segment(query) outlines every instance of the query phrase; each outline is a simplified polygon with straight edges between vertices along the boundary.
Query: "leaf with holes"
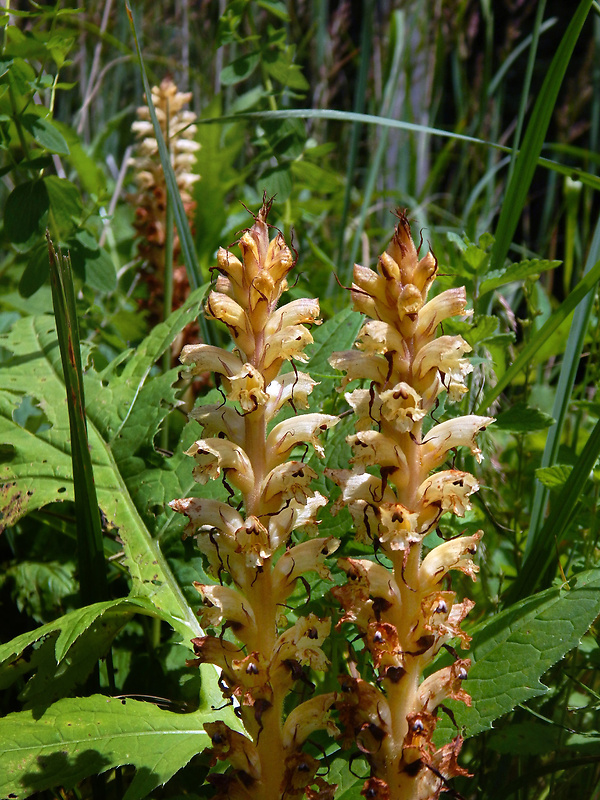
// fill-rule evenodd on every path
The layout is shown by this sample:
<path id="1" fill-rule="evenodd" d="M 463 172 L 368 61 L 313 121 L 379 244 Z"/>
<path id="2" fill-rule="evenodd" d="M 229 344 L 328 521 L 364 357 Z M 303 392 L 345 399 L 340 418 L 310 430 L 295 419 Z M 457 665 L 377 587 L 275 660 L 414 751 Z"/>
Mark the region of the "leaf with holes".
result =
<path id="1" fill-rule="evenodd" d="M 166 322 L 157 326 L 136 351 L 123 354 L 101 374 L 88 368 L 85 378 L 89 439 L 100 507 L 124 544 L 126 566 L 131 576 L 133 596 L 148 598 L 186 641 L 201 634 L 198 622 L 173 576 L 157 540 L 159 521 L 163 530 L 174 516 L 162 510 L 158 520 L 147 508 L 144 484 L 152 473 L 156 473 L 155 486 L 159 486 L 158 502 L 191 494 L 194 484 L 189 466 L 180 452 L 172 459 L 165 459 L 154 450 L 153 439 L 163 419 L 177 401 L 173 385 L 178 375 L 178 369 L 158 378 L 150 375 L 153 365 L 181 329 L 196 316 L 204 293 L 200 290 Z M 0 465 L 0 517 L 5 528 L 27 513 L 50 503 L 74 498 L 68 418 L 59 352 L 53 318 L 41 316 L 21 318 L 9 333 L 2 335 L 0 344 L 10 355 L 0 370 L 0 439 L 11 443 L 13 450 Z M 33 431 L 18 411 L 29 402 L 44 415 L 44 424 Z"/>
<path id="2" fill-rule="evenodd" d="M 9 714 L 0 720 L 0 735 L 3 745 L 0 755 L 0 796 L 21 800 L 39 791 L 60 785 L 68 789 L 87 777 L 123 765 L 134 765 L 136 769 L 134 780 L 125 793 L 124 800 L 140 800 L 158 786 L 164 784 L 196 755 L 210 745 L 210 740 L 203 727 L 204 723 L 217 718 L 217 713 L 205 707 L 191 714 L 180 714 L 160 709 L 151 703 L 95 695 L 87 698 L 63 699 L 47 708 Z"/>

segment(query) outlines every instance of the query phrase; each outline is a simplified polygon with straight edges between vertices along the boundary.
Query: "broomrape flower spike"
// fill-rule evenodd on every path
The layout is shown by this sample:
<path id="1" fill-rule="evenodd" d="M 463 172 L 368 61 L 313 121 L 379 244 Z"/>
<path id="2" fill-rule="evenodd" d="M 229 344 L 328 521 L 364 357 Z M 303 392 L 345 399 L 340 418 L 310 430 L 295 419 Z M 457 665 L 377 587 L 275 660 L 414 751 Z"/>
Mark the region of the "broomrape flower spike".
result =
<path id="1" fill-rule="evenodd" d="M 392 570 L 368 559 L 339 559 L 349 582 L 331 590 L 345 611 L 338 625 L 350 622 L 358 627 L 378 678 L 375 687 L 360 677 L 341 676 L 343 699 L 337 702 L 345 747 L 356 744 L 369 761 L 371 772 L 361 795 L 378 800 L 436 800 L 451 777 L 469 774 L 456 763 L 463 739 L 458 734 L 451 743 L 437 749 L 432 740 L 439 708 L 449 697 L 470 704 L 470 697 L 462 687 L 471 662 L 464 658 L 422 680 L 423 671 L 444 645 L 458 636 L 465 648 L 470 641 L 460 625 L 474 604 L 468 599 L 458 604 L 449 584 L 451 570 L 460 570 L 474 579 L 477 569 L 472 559 L 482 532 L 445 542 L 423 557 L 423 539 L 448 512 L 462 517 L 471 507 L 469 498 L 480 487 L 472 474 L 454 469 L 437 470 L 456 447 L 468 447 L 479 462 L 482 456 L 475 437 L 494 419 L 470 415 L 433 425 L 424 435 L 422 425 L 444 390 L 450 401 L 459 401 L 467 390 L 465 379 L 472 367 L 464 356 L 471 348 L 460 336 L 436 335 L 441 322 L 449 317 L 465 313 L 465 288 L 450 289 L 427 301 L 427 296 L 437 271 L 437 262 L 431 252 L 419 258 L 405 211 L 397 212 L 399 222 L 387 251 L 380 256 L 377 271 L 355 265 L 352 293 L 355 308 L 369 318 L 359 333 L 355 350 L 333 354 L 329 363 L 345 373 L 341 389 L 357 379 L 363 384 L 344 395 L 356 415 L 356 434 L 347 438 L 353 450 L 353 469 L 325 471 L 342 490 L 333 512 L 345 504 L 351 513 L 359 541 L 369 541 L 392 562 Z"/>
<path id="2" fill-rule="evenodd" d="M 128 163 L 136 170 L 134 176 L 138 191 L 129 198 L 136 209 L 134 224 L 138 233 L 138 249 L 149 270 L 145 277 L 150 294 L 147 304 L 150 311 L 160 317 L 164 292 L 165 248 L 167 241 L 167 188 L 148 106 L 142 106 L 137 109 L 137 119 L 132 125 L 132 131 L 138 140 L 135 154 Z M 174 82 L 167 78 L 151 90 L 152 100 L 164 139 L 167 145 L 186 216 L 191 224 L 196 206 L 191 194 L 194 185 L 200 178 L 193 170 L 200 144 L 193 139 L 197 132 L 196 115 L 186 108 L 192 97 L 192 92 L 180 92 Z M 176 230 L 173 234 L 174 289 L 172 306 L 180 307 L 190 290 L 184 265 L 176 265 L 180 252 L 180 243 Z"/>
<path id="3" fill-rule="evenodd" d="M 316 538 L 318 512 L 327 500 L 310 486 L 317 473 L 294 454 L 311 446 L 322 457 L 318 436 L 339 421 L 337 417 L 318 413 L 300 414 L 316 382 L 297 368 L 281 374 L 288 361 L 306 362 L 305 348 L 313 340 L 307 325 L 319 323 L 319 301 L 300 299 L 278 308 L 294 259 L 280 232 L 270 238 L 267 217 L 272 203 L 265 200 L 252 226 L 240 239 L 241 260 L 228 250 L 218 250 L 218 280 L 206 303 L 207 316 L 224 322 L 233 338 L 233 353 L 207 344 L 186 345 L 180 359 L 193 373 L 216 372 L 228 402 L 196 409 L 192 414 L 204 432 L 186 453 L 195 460 L 193 475 L 201 485 L 210 480 L 222 480 L 229 494 L 229 502 L 194 497 L 171 501 L 171 507 L 188 517 L 187 535 L 194 535 L 220 585 L 195 584 L 203 599 L 202 625 L 221 633 L 192 640 L 197 658 L 191 664 L 212 663 L 221 669 L 220 684 L 226 699 L 235 703 L 248 735 L 233 732 L 222 721 L 205 726 L 212 742 L 211 761 L 230 760 L 227 772 L 210 776 L 218 799 L 239 800 L 274 798 L 332 797 L 333 788 L 315 773 L 320 763 L 302 748 L 308 737 L 317 729 L 338 733 L 330 711 L 339 697 L 337 693 L 319 695 L 299 704 L 285 720 L 282 703 L 297 681 L 311 688 L 307 670 L 323 671 L 329 666 L 321 645 L 330 632 L 330 620 L 309 615 L 289 624 L 286 601 L 306 572 L 313 571 L 327 578 L 324 561 L 339 545 L 333 537 Z M 288 405 L 296 412 L 292 418 L 275 424 L 275 417 Z M 294 545 L 291 533 L 299 528 L 310 537 Z M 238 643 L 223 637 L 228 628 Z"/>

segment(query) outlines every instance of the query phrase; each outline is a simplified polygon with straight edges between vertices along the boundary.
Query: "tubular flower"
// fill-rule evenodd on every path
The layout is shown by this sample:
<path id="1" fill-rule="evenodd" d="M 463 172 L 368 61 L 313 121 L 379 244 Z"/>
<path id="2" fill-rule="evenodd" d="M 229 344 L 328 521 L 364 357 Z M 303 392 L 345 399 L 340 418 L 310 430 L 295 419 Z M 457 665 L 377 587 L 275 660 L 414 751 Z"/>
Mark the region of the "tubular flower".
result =
<path id="1" fill-rule="evenodd" d="M 460 400 L 467 390 L 465 379 L 472 368 L 464 356 L 471 348 L 460 336 L 437 335 L 440 324 L 448 317 L 465 314 L 466 290 L 453 288 L 428 301 L 426 297 L 437 272 L 437 262 L 430 252 L 421 258 L 413 242 L 406 213 L 398 212 L 399 222 L 388 250 L 380 257 L 377 271 L 356 265 L 352 293 L 355 308 L 369 317 L 357 337 L 356 350 L 333 354 L 330 363 L 345 374 L 340 391 L 357 379 L 363 384 L 344 395 L 355 414 L 356 433 L 348 437 L 355 469 L 326 471 L 342 490 L 333 512 L 345 505 L 350 511 L 359 541 L 370 542 L 392 562 L 392 570 L 368 559 L 340 559 L 349 582 L 332 590 L 344 613 L 338 624 L 352 623 L 359 629 L 377 675 L 376 686 L 356 678 L 342 677 L 342 695 L 337 704 L 345 746 L 357 744 L 370 763 L 372 773 L 361 794 L 387 800 L 436 800 L 452 776 L 467 774 L 456 763 L 462 740 L 457 735 L 451 744 L 437 749 L 431 740 L 437 722 L 436 709 L 448 698 L 471 702 L 462 686 L 471 662 L 464 658 L 422 680 L 423 671 L 444 644 L 458 637 L 466 648 L 470 641 L 460 625 L 474 604 L 468 598 L 459 604 L 449 585 L 449 573 L 457 569 L 474 578 L 477 568 L 472 559 L 482 532 L 446 541 L 423 557 L 423 538 L 437 528 L 444 513 L 462 516 L 471 509 L 470 496 L 480 488 L 472 474 L 452 468 L 439 470 L 455 448 L 467 447 L 479 462 L 482 455 L 475 438 L 494 419 L 468 415 L 422 429 L 443 391 L 450 401 Z"/>
<path id="2" fill-rule="evenodd" d="M 227 700 L 237 703 L 248 737 L 233 732 L 221 723 L 206 728 L 213 741 L 212 762 L 228 758 L 231 766 L 226 774 L 210 776 L 219 797 L 274 798 L 327 797 L 328 784 L 315 774 L 320 762 L 302 750 L 306 737 L 318 728 L 337 733 L 330 715 L 339 693 L 322 694 L 296 706 L 285 722 L 283 712 L 284 699 L 298 680 L 314 688 L 308 677 L 309 670 L 324 671 L 329 663 L 321 647 L 330 630 L 330 621 L 311 614 L 288 622 L 286 602 L 307 571 L 328 577 L 325 560 L 340 544 L 334 537 L 313 538 L 318 530 L 317 514 L 327 499 L 310 487 L 318 473 L 302 462 L 309 447 L 322 457 L 320 435 L 338 422 L 338 417 L 317 413 L 300 415 L 316 382 L 296 368 L 282 374 L 282 367 L 292 360 L 306 362 L 304 347 L 313 340 L 306 325 L 318 323 L 319 306 L 317 300 L 299 300 L 277 307 L 295 261 L 280 232 L 270 239 L 267 217 L 271 205 L 265 201 L 252 227 L 240 237 L 241 260 L 227 250 L 219 250 L 216 287 L 207 300 L 206 315 L 225 323 L 234 342 L 233 353 L 205 344 L 185 346 L 180 359 L 196 374 L 215 371 L 228 401 L 195 410 L 191 415 L 201 426 L 202 434 L 186 453 L 194 459 L 193 476 L 199 484 L 221 479 L 229 496 L 227 502 L 193 497 L 172 501 L 171 507 L 189 518 L 185 535 L 194 536 L 220 585 L 195 584 L 203 599 L 202 624 L 221 633 L 194 639 L 194 664 L 212 663 L 221 669 L 220 685 Z M 302 529 L 305 541 L 294 545 L 292 531 Z M 276 416 L 288 408 L 294 414 L 277 423 Z M 226 628 L 239 640 L 236 644 L 222 637 Z"/>
<path id="3" fill-rule="evenodd" d="M 145 303 L 152 316 L 158 319 L 162 318 L 163 305 L 166 232 L 166 211 L 167 189 L 156 138 L 148 106 L 137 108 L 137 119 L 131 127 L 138 141 L 134 156 L 130 160 L 130 166 L 134 168 L 137 192 L 129 197 L 130 201 L 135 207 L 135 227 L 138 233 L 138 249 L 147 270 L 144 277 L 149 288 L 149 296 Z M 196 205 L 191 195 L 193 184 L 201 178 L 193 170 L 200 144 L 193 139 L 197 131 L 195 113 L 185 109 L 193 94 L 180 92 L 173 81 L 166 79 L 151 89 L 152 101 L 170 157 L 186 215 L 191 225 Z M 185 267 L 177 264 L 181 246 L 175 230 L 173 236 L 173 308 L 179 307 L 190 293 Z"/>

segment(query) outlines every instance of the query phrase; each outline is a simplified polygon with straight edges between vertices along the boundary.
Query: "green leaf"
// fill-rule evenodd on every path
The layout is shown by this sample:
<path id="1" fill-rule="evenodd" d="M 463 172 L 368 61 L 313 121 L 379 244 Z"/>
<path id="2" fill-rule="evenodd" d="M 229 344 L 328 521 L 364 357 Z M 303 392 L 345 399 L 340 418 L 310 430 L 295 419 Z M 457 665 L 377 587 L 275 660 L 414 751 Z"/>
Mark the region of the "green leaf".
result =
<path id="1" fill-rule="evenodd" d="M 358 333 L 364 321 L 363 315 L 353 310 L 349 307 L 346 307 L 318 328 L 313 329 L 314 344 L 309 349 L 310 363 L 309 371 L 312 377 L 323 382 L 320 386 L 316 387 L 311 396 L 320 400 L 325 397 L 331 397 L 332 389 L 331 380 L 339 379 L 342 374 L 329 365 L 329 359 L 333 352 L 351 349 Z"/>
<path id="2" fill-rule="evenodd" d="M 595 425 L 574 466 L 559 494 L 555 497 L 551 510 L 532 545 L 513 584 L 507 593 L 508 601 L 513 601 L 529 594 L 537 588 L 541 581 L 551 580 L 549 569 L 555 557 L 554 548 L 548 544 L 560 540 L 575 511 L 580 495 L 584 488 L 588 477 L 600 453 L 600 419 Z"/>
<path id="3" fill-rule="evenodd" d="M 258 53 L 253 53 L 239 57 L 222 69 L 220 75 L 220 83 L 226 86 L 231 86 L 243 81 L 251 75 L 259 63 L 260 57 Z"/>
<path id="4" fill-rule="evenodd" d="M 121 628 L 134 613 L 158 614 L 149 602 L 140 598 L 104 601 L 75 610 L 51 622 L 40 626 L 34 630 L 27 632 L 0 646 L 0 688 L 3 689 L 10 685 L 22 674 L 33 670 L 38 666 L 36 656 L 37 651 L 32 648 L 37 643 L 49 643 L 55 666 L 61 665 L 75 643 L 83 636 L 86 641 L 86 650 L 93 649 L 92 664 L 103 654 L 102 645 L 98 646 L 94 628 L 96 622 L 104 619 L 109 613 Z"/>
<path id="5" fill-rule="evenodd" d="M 529 406 L 525 403 L 518 403 L 509 409 L 497 415 L 494 427 L 513 433 L 527 433 L 546 429 L 554 423 L 553 417 L 537 408 Z"/>
<path id="6" fill-rule="evenodd" d="M 48 118 L 44 118 L 35 114 L 25 114 L 21 119 L 23 126 L 40 146 L 53 153 L 60 155 L 69 155 L 69 148 L 64 138 L 54 125 Z"/>
<path id="7" fill-rule="evenodd" d="M 83 205 L 78 188 L 71 181 L 53 176 L 49 176 L 43 179 L 49 197 L 50 209 L 49 225 L 52 236 L 58 238 L 65 239 L 79 222 L 83 211 Z"/>
<path id="8" fill-rule="evenodd" d="M 175 399 L 172 387 L 166 392 L 164 382 L 160 387 L 160 400 L 151 389 L 155 378 L 148 378 L 153 365 L 178 332 L 199 310 L 202 289 L 165 323 L 158 325 L 134 354 L 124 354 L 130 358 L 120 375 L 116 364 L 102 377 L 90 369 L 85 377 L 89 440 L 99 503 L 107 518 L 119 531 L 125 550 L 125 563 L 131 573 L 134 595 L 150 598 L 157 607 L 167 614 L 172 626 L 186 641 L 201 634 L 197 619 L 185 600 L 156 541 L 146 526 L 157 520 L 147 507 L 137 507 L 134 497 L 143 496 L 141 481 L 147 479 L 147 472 L 157 471 L 164 499 L 186 496 L 195 485 L 188 466 L 182 463 L 179 472 L 155 453 L 151 443 L 157 427 Z M 0 337 L 0 345 L 12 354 L 0 370 L 0 439 L 12 443 L 17 451 L 12 459 L 0 466 L 0 515 L 4 527 L 29 511 L 60 500 L 73 499 L 73 482 L 65 392 L 53 320 L 47 317 L 30 317 L 18 320 L 11 332 Z M 129 461 L 143 442 L 119 451 L 119 441 L 135 441 L 140 420 L 150 420 L 151 428 L 146 428 L 153 460 L 167 463 L 166 468 L 152 467 L 141 459 L 145 472 L 142 479 L 140 468 L 125 472 Z M 49 427 L 35 435 L 20 427 L 12 416 L 26 394 L 33 396 L 48 419 Z M 173 383 L 178 374 L 173 370 L 167 382 Z M 129 434 L 130 425 L 134 427 L 133 435 Z"/>
<path id="9" fill-rule="evenodd" d="M 6 202 L 4 212 L 4 230 L 9 240 L 14 244 L 19 245 L 26 250 L 33 237 L 41 237 L 47 222 L 47 216 L 49 209 L 49 198 L 45 183 L 41 180 L 31 180 L 18 185 L 9 195 Z"/>
<path id="10" fill-rule="evenodd" d="M 569 295 L 522 349 L 519 355 L 498 381 L 496 385 L 487 392 L 479 405 L 477 413 L 483 413 L 522 369 L 526 367 L 550 336 L 595 286 L 600 277 L 600 260 L 583 277 Z"/>
<path id="11" fill-rule="evenodd" d="M 257 5 L 268 11 L 280 19 L 285 22 L 289 22 L 289 15 L 287 11 L 285 3 L 280 0 L 257 0 Z"/>
<path id="12" fill-rule="evenodd" d="M 483 249 L 474 244 L 468 244 L 466 248 L 463 252 L 463 257 L 466 263 L 470 268 L 473 274 L 474 273 L 482 272 L 489 262 L 490 254 Z"/>
<path id="13" fill-rule="evenodd" d="M 123 800 L 140 800 L 158 786 L 164 784 L 194 756 L 210 745 L 210 740 L 203 728 L 204 723 L 217 718 L 222 713 L 203 709 L 191 714 L 179 714 L 163 710 L 150 703 L 95 695 L 87 698 L 64 699 L 45 709 L 41 715 L 35 710 L 12 713 L 0 720 L 0 735 L 3 745 L 0 755 L 0 796 L 22 800 L 35 792 L 61 785 L 70 788 L 86 777 L 120 766 L 131 764 L 136 767 L 137 773 Z"/>
<path id="14" fill-rule="evenodd" d="M 418 124 L 376 115 L 330 109 L 287 109 L 289 110 L 243 112 L 215 118 L 206 118 L 200 121 L 205 124 L 214 123 L 225 123 L 247 119 L 310 119 L 333 120 L 348 123 L 356 122 L 388 128 L 428 134 L 435 137 L 447 138 L 452 140 L 469 142 L 504 152 L 512 152 L 511 148 L 467 135 L 445 130 L 431 126 Z M 600 191 L 600 178 L 586 171 L 543 158 L 537 158 L 537 164 L 551 170 L 578 180 L 595 189 Z M 235 109 L 233 104 L 231 108 L 232 112 L 241 110 Z M 257 86 L 257 95 L 261 91 Z"/>
<path id="15" fill-rule="evenodd" d="M 554 260 L 530 259 L 511 264 L 506 270 L 499 270 L 494 277 L 488 275 L 488 279 L 484 280 L 479 290 L 479 296 L 482 296 L 488 292 L 514 281 L 521 281 L 533 275 L 549 270 L 553 269 L 560 265 L 562 262 Z"/>
<path id="16" fill-rule="evenodd" d="M 473 348 L 478 344 L 486 341 L 496 333 L 499 322 L 498 317 L 482 315 L 478 315 L 470 328 L 462 334 L 465 339 Z"/>
<path id="17" fill-rule="evenodd" d="M 489 747 L 496 752 L 522 756 L 529 755 L 546 755 L 557 748 L 563 734 L 560 726 L 544 724 L 533 722 L 526 722 L 508 726 L 501 730 L 493 733 L 488 740 Z"/>
<path id="18" fill-rule="evenodd" d="M 293 185 L 289 167 L 287 166 L 279 166 L 266 170 L 257 181 L 258 188 L 265 191 L 269 197 L 275 196 L 278 202 L 282 203 L 288 198 L 292 191 Z"/>
<path id="19" fill-rule="evenodd" d="M 535 472 L 536 477 L 546 488 L 551 489 L 562 488 L 566 482 L 573 468 L 572 465 L 556 464 L 550 467 L 546 467 L 538 468 Z"/>
<path id="20" fill-rule="evenodd" d="M 57 561 L 37 561 L 23 560 L 5 569 L 2 579 L 7 580 L 11 586 L 11 593 L 20 612 L 25 613 L 35 621 L 40 622 L 48 618 L 54 608 L 60 605 L 63 599 L 77 593 L 77 583 L 75 579 L 73 562 L 61 563 Z"/>
<path id="21" fill-rule="evenodd" d="M 84 245 L 79 238 L 72 242 L 69 247 L 74 269 L 87 285 L 100 292 L 108 293 L 114 291 L 117 285 L 117 276 L 114 263 L 106 250 L 98 248 L 92 249 Z"/>
<path id="22" fill-rule="evenodd" d="M 48 251 L 46 243 L 42 242 L 31 250 L 27 255 L 27 264 L 19 283 L 19 292 L 21 296 L 27 298 L 34 294 L 45 282 L 49 273 L 49 268 Z"/>
<path id="23" fill-rule="evenodd" d="M 206 126 L 202 132 L 202 147 L 196 154 L 197 170 L 203 178 L 194 185 L 194 198 L 197 203 L 195 215 L 196 244 L 201 262 L 212 264 L 213 255 L 221 243 L 221 235 L 227 224 L 227 196 L 230 190 L 240 179 L 240 173 L 234 166 L 238 160 L 237 156 L 243 145 L 244 137 L 240 133 L 240 125 L 233 124 L 222 131 L 218 126 Z M 221 100 L 217 96 L 203 112 L 211 117 L 221 113 Z"/>
<path id="24" fill-rule="evenodd" d="M 494 721 L 528 699 L 546 694 L 548 688 L 540 680 L 544 673 L 568 652 L 576 646 L 600 612 L 600 568 L 579 574 L 572 578 L 567 586 L 552 588 L 519 602 L 477 627 L 472 633 L 473 639 L 469 656 L 474 661 L 464 688 L 472 696 L 473 704 L 470 708 L 453 701 L 449 703 L 455 715 L 459 728 L 465 726 L 466 736 L 473 736 L 491 727 Z M 448 741 L 454 734 L 454 727 L 444 720 L 438 728 L 436 739 Z"/>
<path id="25" fill-rule="evenodd" d="M 291 167 L 292 173 L 298 181 L 304 183 L 310 190 L 326 194 L 340 189 L 340 178 L 336 173 L 326 169 L 305 159 L 303 159 L 292 162 Z"/>
<path id="26" fill-rule="evenodd" d="M 293 63 L 294 53 L 289 47 L 284 50 L 272 49 L 263 53 L 263 64 L 268 74 L 284 86 L 284 87 L 301 91 L 307 91 L 310 87 L 303 75 L 301 69 L 297 64 Z"/>

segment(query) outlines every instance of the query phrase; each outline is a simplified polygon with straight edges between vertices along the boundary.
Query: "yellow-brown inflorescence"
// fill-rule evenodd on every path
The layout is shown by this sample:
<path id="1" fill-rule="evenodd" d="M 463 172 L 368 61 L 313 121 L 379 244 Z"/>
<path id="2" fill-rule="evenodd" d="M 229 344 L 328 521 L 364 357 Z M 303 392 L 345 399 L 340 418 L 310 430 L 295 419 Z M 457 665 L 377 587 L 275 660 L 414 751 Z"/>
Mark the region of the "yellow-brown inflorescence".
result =
<path id="1" fill-rule="evenodd" d="M 459 336 L 437 335 L 442 321 L 465 312 L 465 288 L 448 289 L 427 302 L 427 296 L 438 267 L 431 252 L 419 259 L 405 212 L 398 212 L 399 222 L 387 251 L 380 257 L 377 272 L 356 264 L 352 289 L 354 307 L 369 318 L 359 333 L 355 350 L 333 354 L 330 364 L 346 373 L 342 388 L 358 378 L 364 386 L 345 394 L 356 415 L 356 433 L 348 438 L 353 450 L 353 469 L 327 471 L 342 490 L 337 506 L 348 506 L 360 541 L 370 542 L 393 563 L 392 571 L 373 560 L 346 558 L 339 561 L 349 581 L 332 591 L 345 611 L 340 623 L 351 622 L 359 628 L 378 678 L 375 687 L 355 674 L 341 678 L 344 699 L 338 704 L 346 745 L 357 742 L 370 761 L 372 776 L 364 786 L 363 796 L 380 800 L 433 800 L 445 789 L 447 779 L 466 772 L 456 764 L 462 741 L 459 735 L 449 744 L 438 749 L 431 743 L 439 708 L 449 697 L 471 703 L 462 686 L 471 662 L 464 658 L 422 680 L 423 671 L 443 645 L 458 636 L 466 647 L 469 641 L 460 624 L 474 605 L 468 598 L 457 604 L 448 577 L 451 570 L 460 570 L 474 579 L 477 569 L 472 560 L 482 532 L 445 541 L 423 557 L 422 541 L 447 512 L 462 516 L 471 507 L 469 498 L 479 487 L 472 474 L 442 466 L 455 448 L 466 446 L 481 461 L 475 437 L 494 419 L 471 415 L 436 424 L 424 434 L 423 425 L 442 391 L 454 402 L 466 393 L 465 378 L 472 368 L 463 356 L 471 347 Z"/>
<path id="2" fill-rule="evenodd" d="M 235 703 L 249 736 L 234 732 L 221 722 L 206 725 L 212 744 L 212 760 L 230 759 L 229 772 L 212 775 L 218 798 L 243 799 L 326 797 L 329 789 L 316 772 L 318 760 L 301 750 L 306 738 L 318 728 L 338 732 L 329 715 L 337 694 L 315 695 L 298 706 L 284 720 L 283 701 L 297 682 L 311 686 L 305 669 L 325 670 L 328 662 L 320 647 L 330 631 L 330 621 L 309 614 L 290 625 L 286 602 L 304 572 L 315 571 L 326 576 L 324 560 L 339 544 L 333 537 L 311 538 L 317 531 L 316 515 L 327 499 L 309 487 L 317 473 L 302 461 L 309 444 L 322 454 L 317 436 L 339 421 L 337 417 L 318 413 L 300 414 L 315 383 L 292 362 L 306 362 L 305 347 L 313 341 L 306 325 L 318 324 L 319 305 L 317 300 L 299 299 L 278 308 L 279 299 L 287 287 L 286 277 L 295 262 L 280 232 L 270 240 L 267 217 L 271 203 L 264 203 L 253 225 L 239 240 L 242 260 L 223 248 L 218 252 L 218 279 L 205 307 L 208 316 L 225 323 L 234 341 L 233 352 L 204 344 L 185 346 L 180 359 L 198 375 L 210 370 L 218 375 L 228 401 L 198 408 L 192 414 L 203 428 L 203 436 L 187 452 L 195 459 L 194 478 L 202 484 L 221 477 L 230 495 L 229 502 L 198 498 L 175 500 L 170 506 L 189 517 L 188 534 L 195 534 L 219 585 L 196 585 L 204 600 L 203 626 L 222 630 L 219 636 L 209 635 L 193 640 L 197 663 L 211 663 L 220 667 L 223 695 Z M 277 413 L 291 406 L 295 415 L 274 424 Z M 303 541 L 294 545 L 292 531 L 302 531 Z M 222 636 L 227 628 L 240 643 Z M 293 368 L 281 374 L 290 361 Z"/>
<path id="3" fill-rule="evenodd" d="M 131 126 L 138 140 L 136 155 L 130 160 L 130 164 L 135 170 L 135 179 L 138 190 L 130 199 L 136 208 L 135 225 L 139 238 L 138 247 L 140 254 L 150 269 L 147 279 L 150 286 L 150 299 L 148 304 L 151 312 L 162 297 L 165 260 L 167 191 L 164 174 L 148 106 L 137 108 L 138 120 Z M 152 89 L 152 101 L 170 157 L 184 209 L 191 224 L 195 206 L 190 190 L 201 177 L 193 172 L 197 152 L 201 145 L 193 139 L 197 131 L 195 114 L 185 108 L 191 99 L 191 93 L 180 92 L 173 81 L 166 79 Z M 183 302 L 189 289 L 184 265 L 174 267 L 174 281 L 173 304 L 176 308 Z M 173 264 L 177 264 L 180 248 L 178 236 L 174 231 L 173 248 Z"/>

